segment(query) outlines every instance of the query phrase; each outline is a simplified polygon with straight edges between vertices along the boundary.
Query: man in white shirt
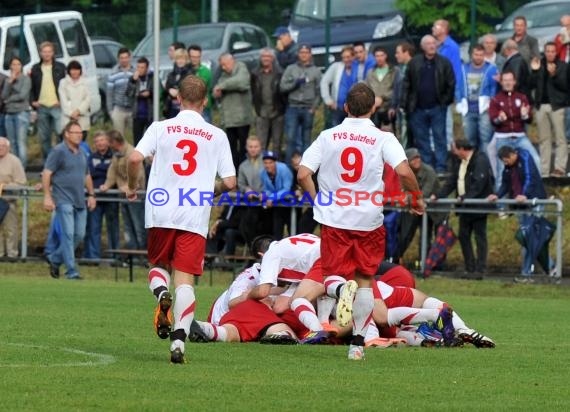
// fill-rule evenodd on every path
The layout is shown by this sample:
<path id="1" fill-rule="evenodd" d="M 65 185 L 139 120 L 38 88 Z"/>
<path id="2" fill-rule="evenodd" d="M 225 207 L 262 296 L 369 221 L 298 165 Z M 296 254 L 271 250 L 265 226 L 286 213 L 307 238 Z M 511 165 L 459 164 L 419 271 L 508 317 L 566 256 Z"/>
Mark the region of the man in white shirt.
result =
<path id="1" fill-rule="evenodd" d="M 383 257 L 385 234 L 382 209 L 384 184 L 382 178 L 385 161 L 391 165 L 400 177 L 403 189 L 415 196 L 410 203 L 412 213 L 423 214 L 425 207 L 415 176 L 409 166 L 403 149 L 394 135 L 377 129 L 370 119 L 374 108 L 375 98 L 374 92 L 365 84 L 359 83 L 351 88 L 344 107 L 349 116 L 337 127 L 323 131 L 304 154 L 298 174 L 298 180 L 303 188 L 315 200 L 314 219 L 322 224 L 321 241 L 321 260 L 323 276 L 338 275 L 350 279 L 354 273 L 356 281 L 347 282 L 338 304 L 337 319 L 341 327 L 353 320 L 353 337 L 348 355 L 348 359 L 359 360 L 364 358 L 364 339 L 374 304 L 372 280 Z M 312 176 L 318 169 L 319 198 L 317 196 Z"/>
<path id="2" fill-rule="evenodd" d="M 189 333 L 194 314 L 195 296 L 193 287 L 194 277 L 202 274 L 211 203 L 205 200 L 208 194 L 213 199 L 213 191 L 232 190 L 236 186 L 235 170 L 227 136 L 222 130 L 206 122 L 200 114 L 207 103 L 207 87 L 201 79 L 191 74 L 181 81 L 178 99 L 181 105 L 180 113 L 174 118 L 152 123 L 128 160 L 129 177 L 127 197 L 130 201 L 136 200 L 137 178 L 137 169 L 146 157 L 153 155 L 153 163 L 147 188 L 147 197 L 145 207 L 145 226 L 148 230 L 148 259 L 153 266 L 149 272 L 149 286 L 159 303 L 155 313 L 155 331 L 163 340 L 170 334 L 171 363 L 185 363 L 184 352 L 184 342 Z M 175 301 L 171 312 L 172 296 L 169 291 L 170 276 L 168 271 L 170 267 L 174 273 Z M 216 174 L 223 180 L 215 184 Z M 173 318 L 174 324 L 170 333 Z"/>

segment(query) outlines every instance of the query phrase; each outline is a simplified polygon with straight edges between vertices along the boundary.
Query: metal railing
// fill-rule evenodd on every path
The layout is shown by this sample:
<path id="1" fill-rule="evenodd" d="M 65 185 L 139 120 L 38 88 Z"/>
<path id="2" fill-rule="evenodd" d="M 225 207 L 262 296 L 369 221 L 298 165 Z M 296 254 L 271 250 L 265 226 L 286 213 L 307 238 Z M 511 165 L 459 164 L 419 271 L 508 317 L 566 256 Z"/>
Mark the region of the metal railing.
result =
<path id="1" fill-rule="evenodd" d="M 432 213 L 449 213 L 454 212 L 460 214 L 466 213 L 471 214 L 497 214 L 506 212 L 517 215 L 522 214 L 530 214 L 556 217 L 556 269 L 558 274 L 562 275 L 563 219 L 563 202 L 559 199 L 531 199 L 524 202 L 520 202 L 513 200 L 500 199 L 494 202 L 490 202 L 486 199 L 465 199 L 460 202 L 455 199 L 439 199 L 432 201 L 426 199 L 426 212 L 422 217 L 422 224 L 420 250 L 421 261 L 420 266 L 422 271 L 424 270 L 429 246 L 427 242 L 428 236 L 428 216 Z M 5 188 L 2 197 L 6 199 L 22 199 L 22 207 L 21 258 L 25 260 L 28 256 L 28 225 L 29 203 L 31 198 L 42 198 L 44 193 L 33 187 L 22 187 L 20 188 Z M 113 189 L 105 192 L 95 191 L 98 202 L 116 202 L 121 203 L 128 202 L 121 190 Z M 292 235 L 296 234 L 296 230 L 298 208 L 311 205 L 307 204 L 294 206 L 279 205 L 276 207 L 287 207 L 291 209 L 290 231 Z M 384 209 L 406 212 L 408 208 L 387 204 Z M 512 205 L 527 206 L 527 209 L 505 209 L 500 207 Z M 145 198 L 146 191 L 139 191 L 139 203 Z M 544 206 L 543 210 L 533 212 L 532 208 L 539 205 Z M 471 207 L 456 207 L 467 205 Z"/>

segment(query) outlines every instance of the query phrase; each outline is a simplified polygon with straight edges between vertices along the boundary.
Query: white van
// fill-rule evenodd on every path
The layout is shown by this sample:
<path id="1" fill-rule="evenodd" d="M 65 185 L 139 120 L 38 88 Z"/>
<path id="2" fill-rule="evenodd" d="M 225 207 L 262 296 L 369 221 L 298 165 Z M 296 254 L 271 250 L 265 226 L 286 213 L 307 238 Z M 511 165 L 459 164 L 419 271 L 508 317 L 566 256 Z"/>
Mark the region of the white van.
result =
<path id="1" fill-rule="evenodd" d="M 32 66 L 40 61 L 38 46 L 45 41 L 51 41 L 55 46 L 55 58 L 66 65 L 72 60 L 78 61 L 82 67 L 83 76 L 89 86 L 91 98 L 91 112 L 92 116 L 100 112 L 101 104 L 97 83 L 96 67 L 94 55 L 90 40 L 83 22 L 81 13 L 74 11 L 66 11 L 62 12 L 46 13 L 11 17 L 0 17 L 0 72 L 9 75 L 9 67 L 10 59 L 14 56 L 19 56 L 24 65 L 24 73 L 29 73 Z M 24 42 L 20 44 L 21 35 L 23 35 Z"/>

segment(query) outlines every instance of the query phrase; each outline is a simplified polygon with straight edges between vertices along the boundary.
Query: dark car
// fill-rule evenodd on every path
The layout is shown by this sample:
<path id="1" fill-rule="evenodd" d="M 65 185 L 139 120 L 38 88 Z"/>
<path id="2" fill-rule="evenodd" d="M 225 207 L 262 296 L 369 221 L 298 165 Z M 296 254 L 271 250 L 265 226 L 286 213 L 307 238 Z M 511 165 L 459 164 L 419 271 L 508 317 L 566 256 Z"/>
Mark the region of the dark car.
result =
<path id="1" fill-rule="evenodd" d="M 270 46 L 269 38 L 262 28 L 248 23 L 233 22 L 231 23 L 213 23 L 179 26 L 177 33 L 177 41 L 184 43 L 187 47 L 191 44 L 197 44 L 202 47 L 202 62 L 210 68 L 215 79 L 218 68 L 218 59 L 222 54 L 231 53 L 237 60 L 246 63 L 250 71 L 258 62 L 260 49 Z M 161 52 L 160 59 L 159 75 L 163 85 L 168 73 L 173 69 L 173 64 L 170 60 L 167 53 L 168 47 L 174 40 L 174 33 L 172 28 L 160 30 L 160 48 Z M 135 58 L 142 56 L 146 56 L 154 67 L 154 38 L 152 34 L 142 39 L 137 46 L 133 54 Z"/>
<path id="2" fill-rule="evenodd" d="M 91 42 L 93 49 L 96 63 L 98 87 L 101 98 L 101 107 L 107 118 L 106 108 L 106 100 L 107 80 L 113 69 L 117 63 L 117 54 L 119 49 L 125 47 L 124 45 L 110 38 L 104 37 L 92 37 Z"/>
<path id="3" fill-rule="evenodd" d="M 375 47 L 381 46 L 387 49 L 389 56 L 393 56 L 397 44 L 405 40 L 418 44 L 421 32 L 407 26 L 405 14 L 395 7 L 395 0 L 331 0 L 330 23 L 330 51 L 333 55 L 335 60 L 339 60 L 340 52 L 343 46 L 362 41 L 371 52 Z M 325 55 L 325 27 L 326 17 L 325 2 L 320 0 L 298 0 L 292 12 L 285 11 L 285 15 L 289 17 L 289 29 L 292 36 L 299 44 L 306 43 L 311 45 L 314 62 L 317 66 L 322 67 L 326 66 Z M 329 58 L 331 64 L 333 59 Z"/>

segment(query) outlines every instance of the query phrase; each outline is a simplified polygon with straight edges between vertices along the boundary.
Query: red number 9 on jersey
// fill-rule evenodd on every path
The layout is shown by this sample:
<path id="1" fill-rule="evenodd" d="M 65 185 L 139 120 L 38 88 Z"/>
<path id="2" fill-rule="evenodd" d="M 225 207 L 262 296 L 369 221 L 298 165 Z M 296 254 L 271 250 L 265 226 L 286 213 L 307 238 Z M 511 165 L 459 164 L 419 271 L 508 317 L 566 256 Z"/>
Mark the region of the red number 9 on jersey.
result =
<path id="1" fill-rule="evenodd" d="M 181 140 L 177 143 L 176 147 L 180 149 L 185 150 L 185 152 L 182 158 L 186 163 L 184 168 L 181 163 L 177 163 L 173 164 L 173 169 L 176 174 L 183 176 L 188 176 L 192 174 L 196 169 L 197 163 L 194 157 L 197 153 L 198 149 L 196 142 L 189 140 Z"/>
<path id="2" fill-rule="evenodd" d="M 358 149 L 354 147 L 347 147 L 341 154 L 340 160 L 342 166 L 348 173 L 342 173 L 340 176 L 345 182 L 350 183 L 355 183 L 361 178 L 363 169 L 363 157 L 362 152 Z"/>

